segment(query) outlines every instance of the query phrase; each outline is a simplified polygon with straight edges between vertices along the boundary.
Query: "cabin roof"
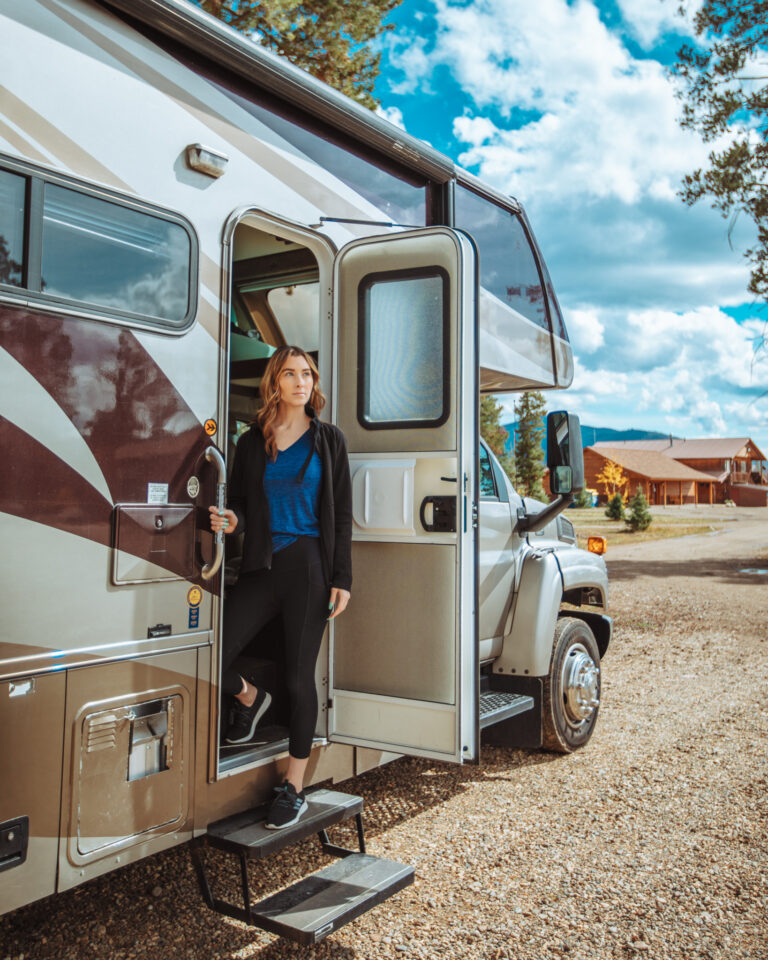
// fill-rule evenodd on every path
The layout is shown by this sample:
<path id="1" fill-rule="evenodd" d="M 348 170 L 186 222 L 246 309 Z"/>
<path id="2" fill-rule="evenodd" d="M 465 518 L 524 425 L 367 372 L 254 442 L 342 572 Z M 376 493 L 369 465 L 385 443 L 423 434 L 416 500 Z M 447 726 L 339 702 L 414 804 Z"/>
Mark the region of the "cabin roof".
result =
<path id="1" fill-rule="evenodd" d="M 711 475 L 691 468 L 655 450 L 635 449 L 597 444 L 590 448 L 601 456 L 618 464 L 626 470 L 653 480 L 674 480 L 710 482 L 715 478 Z"/>
<path id="2" fill-rule="evenodd" d="M 669 457 L 679 460 L 692 459 L 724 459 L 748 455 L 745 449 L 750 443 L 758 456 L 751 459 L 765 459 L 762 453 L 748 436 L 735 438 L 670 439 L 643 440 L 625 441 L 599 441 L 592 446 L 599 450 L 609 447 L 613 449 L 627 449 L 653 451 L 658 451 Z"/>

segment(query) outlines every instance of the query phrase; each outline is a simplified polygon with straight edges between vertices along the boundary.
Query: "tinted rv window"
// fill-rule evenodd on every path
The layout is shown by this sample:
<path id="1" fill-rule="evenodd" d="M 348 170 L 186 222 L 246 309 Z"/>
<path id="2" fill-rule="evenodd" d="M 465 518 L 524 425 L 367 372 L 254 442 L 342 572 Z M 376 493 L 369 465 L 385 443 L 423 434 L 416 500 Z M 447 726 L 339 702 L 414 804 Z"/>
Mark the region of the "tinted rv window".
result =
<path id="1" fill-rule="evenodd" d="M 441 269 L 392 272 L 368 276 L 361 284 L 359 299 L 359 361 L 358 416 L 362 426 L 372 429 L 440 425 L 447 417 L 448 315 L 448 277 Z"/>
<path id="2" fill-rule="evenodd" d="M 22 284 L 26 178 L 0 169 L 0 283 L 18 286 Z"/>
<path id="3" fill-rule="evenodd" d="M 266 144 L 260 161 L 290 189 L 305 197 L 326 216 L 350 219 L 385 219 L 404 225 L 424 225 L 426 221 L 426 181 L 401 171 L 397 173 L 383 165 L 361 156 L 362 144 L 355 150 L 341 142 L 331 130 L 312 129 L 305 118 L 284 115 L 276 106 L 264 104 L 238 94 L 219 83 L 218 87 L 265 126 L 267 131 L 255 129 L 254 134 Z M 355 193 L 373 206 L 374 211 L 354 197 Z M 307 160 L 316 168 L 310 174 L 307 170 Z"/>
<path id="4" fill-rule="evenodd" d="M 478 246 L 481 286 L 528 319 L 544 329 L 549 329 L 543 284 L 529 240 L 519 216 L 457 184 L 455 196 L 455 225 L 471 234 Z"/>
<path id="5" fill-rule="evenodd" d="M 42 292 L 53 296 L 87 303 L 180 325 L 187 314 L 189 305 L 190 240 L 186 231 L 179 225 L 128 207 L 49 183 L 45 185 L 42 242 Z"/>

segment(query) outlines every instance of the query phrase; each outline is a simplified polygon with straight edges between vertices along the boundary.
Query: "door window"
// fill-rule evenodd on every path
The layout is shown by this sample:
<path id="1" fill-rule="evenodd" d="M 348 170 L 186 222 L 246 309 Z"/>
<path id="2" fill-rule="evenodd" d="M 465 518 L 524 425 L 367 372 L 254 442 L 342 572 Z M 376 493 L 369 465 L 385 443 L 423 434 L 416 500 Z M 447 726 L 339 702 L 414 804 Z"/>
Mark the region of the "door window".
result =
<path id="1" fill-rule="evenodd" d="M 448 276 L 441 268 L 401 271 L 369 275 L 360 283 L 359 302 L 359 363 L 358 420 L 367 429 L 428 427 L 443 424 L 448 417 Z"/>

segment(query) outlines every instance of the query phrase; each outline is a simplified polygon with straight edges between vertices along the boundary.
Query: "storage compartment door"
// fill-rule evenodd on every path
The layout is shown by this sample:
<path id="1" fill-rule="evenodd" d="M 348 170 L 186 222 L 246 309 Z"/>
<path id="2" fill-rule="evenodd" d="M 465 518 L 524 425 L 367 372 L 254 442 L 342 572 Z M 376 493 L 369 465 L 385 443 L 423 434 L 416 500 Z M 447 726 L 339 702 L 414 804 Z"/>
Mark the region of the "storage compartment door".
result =
<path id="1" fill-rule="evenodd" d="M 477 431 L 476 291 L 474 250 L 466 237 L 443 226 L 354 241 L 338 252 L 335 270 L 335 335 L 334 418 L 347 437 L 353 484 L 352 600 L 346 612 L 333 622 L 330 688 L 329 733 L 331 740 L 393 752 L 460 761 L 477 757 L 476 525 Z"/>

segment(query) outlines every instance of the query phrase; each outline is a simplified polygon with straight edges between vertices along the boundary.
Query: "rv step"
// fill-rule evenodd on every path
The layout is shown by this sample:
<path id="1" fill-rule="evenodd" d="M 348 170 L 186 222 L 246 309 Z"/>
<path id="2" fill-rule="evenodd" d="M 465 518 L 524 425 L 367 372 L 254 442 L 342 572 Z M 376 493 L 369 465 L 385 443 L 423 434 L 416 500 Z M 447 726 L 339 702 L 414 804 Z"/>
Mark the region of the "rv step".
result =
<path id="1" fill-rule="evenodd" d="M 413 867 L 366 855 L 361 798 L 325 788 L 307 792 L 308 811 L 293 826 L 277 831 L 267 829 L 264 824 L 268 809 L 267 804 L 210 824 L 207 833 L 192 842 L 191 854 L 201 892 L 208 906 L 218 912 L 303 944 L 313 944 L 386 899 L 413 881 Z M 256 904 L 251 905 L 248 860 L 260 860 L 313 834 L 317 834 L 323 852 L 342 859 L 337 862 Z M 240 882 L 243 907 L 214 896 L 208 879 L 203 847 L 213 847 L 237 856 L 240 862 Z M 353 817 L 356 821 L 359 852 L 331 843 L 327 829 Z"/>
<path id="2" fill-rule="evenodd" d="M 480 725 L 481 729 L 532 709 L 535 704 L 533 697 L 514 693 L 499 691 L 486 691 L 480 693 Z"/>
<path id="3" fill-rule="evenodd" d="M 288 846 L 350 818 L 360 816 L 363 803 L 362 798 L 327 789 L 320 789 L 306 793 L 308 810 L 294 825 L 280 830 L 266 829 L 265 820 L 268 810 L 267 804 L 229 817 L 209 825 L 205 839 L 206 845 L 235 853 L 242 853 L 249 859 L 262 859 Z M 360 823 L 359 839 L 362 838 Z"/>
<path id="4" fill-rule="evenodd" d="M 254 905 L 250 911 L 252 925 L 303 944 L 313 944 L 370 909 L 413 882 L 414 876 L 413 867 L 359 853 L 354 853 Z"/>

